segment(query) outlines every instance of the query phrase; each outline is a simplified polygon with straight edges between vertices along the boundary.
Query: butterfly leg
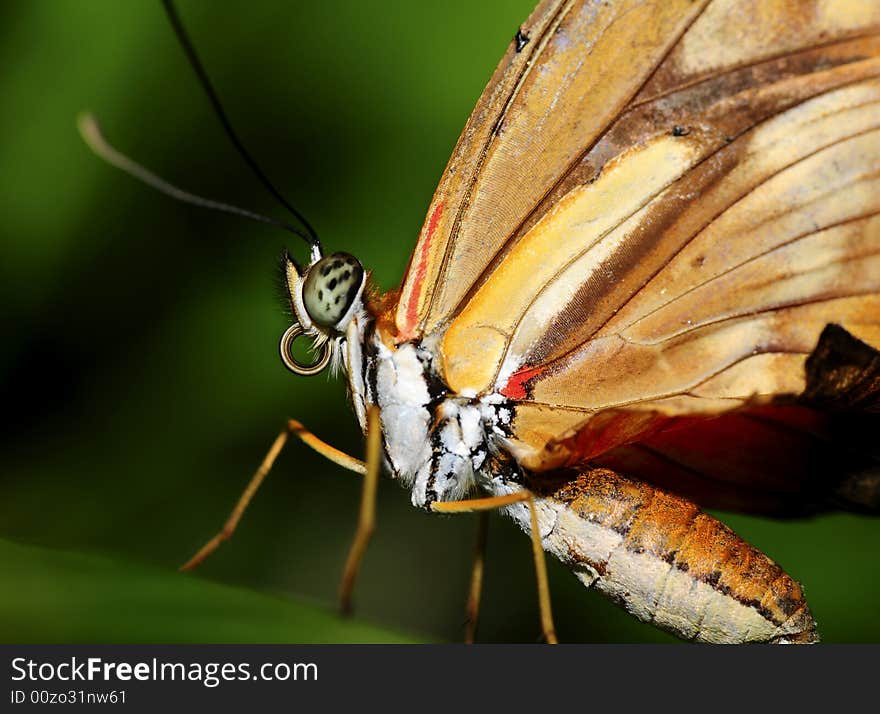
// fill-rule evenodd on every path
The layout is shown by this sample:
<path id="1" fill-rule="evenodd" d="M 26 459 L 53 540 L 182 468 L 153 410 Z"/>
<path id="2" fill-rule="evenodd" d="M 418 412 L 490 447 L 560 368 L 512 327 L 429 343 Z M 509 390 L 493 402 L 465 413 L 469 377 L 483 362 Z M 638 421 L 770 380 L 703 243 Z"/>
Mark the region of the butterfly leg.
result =
<path id="1" fill-rule="evenodd" d="M 340 608 L 343 614 L 351 613 L 352 592 L 362 559 L 375 527 L 376 498 L 382 455 L 381 432 L 378 407 L 372 406 L 367 411 L 366 467 L 357 527 L 345 566 L 340 586 Z"/>
<path id="2" fill-rule="evenodd" d="M 485 561 L 486 547 L 488 532 L 488 513 L 484 512 L 479 515 L 477 531 L 477 539 L 476 543 L 466 610 L 465 636 L 464 641 L 468 644 L 474 643 L 478 621 Z"/>
<path id="3" fill-rule="evenodd" d="M 436 502 L 431 504 L 431 510 L 440 513 L 457 513 L 480 512 L 498 509 L 514 503 L 528 502 L 531 520 L 531 537 L 536 575 L 542 629 L 547 643 L 556 644 L 557 640 L 553 620 L 544 552 L 541 542 L 536 509 L 533 496 L 526 491 L 508 495 L 458 501 Z"/>
<path id="4" fill-rule="evenodd" d="M 180 567 L 180 571 L 191 571 L 199 565 L 233 534 L 245 511 L 291 435 L 295 436 L 318 453 L 333 462 L 355 473 L 364 474 L 366 470 L 364 463 L 327 444 L 306 429 L 299 421 L 291 419 L 284 430 L 278 435 L 258 468 L 252 477 L 220 531 L 203 546 L 196 554 Z"/>

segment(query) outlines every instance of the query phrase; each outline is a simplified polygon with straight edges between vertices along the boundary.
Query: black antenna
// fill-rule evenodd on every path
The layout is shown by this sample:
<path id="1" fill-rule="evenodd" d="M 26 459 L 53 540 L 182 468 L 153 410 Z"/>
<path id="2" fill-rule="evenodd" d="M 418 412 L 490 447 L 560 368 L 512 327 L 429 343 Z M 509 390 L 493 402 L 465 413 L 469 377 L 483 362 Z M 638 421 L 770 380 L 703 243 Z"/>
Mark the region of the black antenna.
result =
<path id="1" fill-rule="evenodd" d="M 283 222 L 232 205 L 198 196 L 180 189 L 165 181 L 144 167 L 113 148 L 105 139 L 94 116 L 85 112 L 78 117 L 77 125 L 84 141 L 97 155 L 108 163 L 138 179 L 155 189 L 177 200 L 205 208 L 232 214 L 284 229 L 302 238 L 312 245 L 315 245 L 315 239 L 297 228 Z"/>
<path id="2" fill-rule="evenodd" d="M 270 181 L 244 146 L 235 132 L 218 97 L 171 0 L 162 0 L 163 6 L 180 43 L 199 81 L 207 95 L 221 124 L 232 143 L 256 176 L 276 199 L 302 224 L 308 235 L 307 239 L 313 247 L 321 247 L 316 231 L 300 212 L 293 207 L 280 193 Z"/>

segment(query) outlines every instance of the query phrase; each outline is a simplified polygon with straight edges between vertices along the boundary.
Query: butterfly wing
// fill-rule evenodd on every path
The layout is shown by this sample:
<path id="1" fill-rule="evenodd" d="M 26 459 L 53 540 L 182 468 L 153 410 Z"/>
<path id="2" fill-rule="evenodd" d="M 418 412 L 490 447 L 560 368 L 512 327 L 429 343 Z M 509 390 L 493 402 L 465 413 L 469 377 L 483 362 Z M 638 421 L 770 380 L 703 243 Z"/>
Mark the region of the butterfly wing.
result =
<path id="1" fill-rule="evenodd" d="M 585 459 L 609 459 L 611 466 L 648 477 L 724 481 L 737 491 L 730 501 L 750 502 L 753 481 L 779 495 L 800 488 L 804 464 L 791 454 L 815 454 L 816 444 L 832 444 L 836 425 L 810 393 L 808 358 L 815 360 L 825 326 L 835 323 L 873 355 L 880 346 L 880 6 L 872 0 L 715 0 L 707 2 L 543 2 L 523 26 L 470 118 L 436 192 L 405 279 L 395 314 L 399 339 L 434 337 L 444 378 L 453 391 L 467 395 L 498 391 L 515 404 L 514 435 L 520 461 L 538 471 Z M 744 445 L 763 468 L 742 459 Z M 834 380 L 821 369 L 818 384 Z"/>

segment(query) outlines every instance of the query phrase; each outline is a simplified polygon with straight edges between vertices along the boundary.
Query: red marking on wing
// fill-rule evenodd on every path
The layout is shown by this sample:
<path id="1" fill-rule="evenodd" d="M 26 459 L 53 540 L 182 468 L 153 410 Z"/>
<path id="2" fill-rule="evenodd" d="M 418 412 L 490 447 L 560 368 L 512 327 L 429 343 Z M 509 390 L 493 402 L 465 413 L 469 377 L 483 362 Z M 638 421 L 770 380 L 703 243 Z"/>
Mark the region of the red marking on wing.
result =
<path id="1" fill-rule="evenodd" d="M 523 399 L 527 398 L 525 383 L 529 380 L 543 372 L 545 368 L 543 365 L 538 367 L 525 367 L 512 374 L 507 383 L 503 388 L 499 390 L 501 394 L 511 399 Z"/>
<path id="2" fill-rule="evenodd" d="M 671 417 L 653 412 L 621 411 L 608 411 L 593 418 L 587 428 L 580 431 L 565 442 L 572 455 L 569 462 L 576 463 L 588 459 L 592 459 L 624 444 L 644 441 L 653 435 L 668 430 L 681 428 L 702 420 L 697 417 Z"/>
<path id="3" fill-rule="evenodd" d="M 844 441 L 830 438 L 839 428 L 830 415 L 799 406 L 759 406 L 735 411 L 712 418 L 682 420 L 679 425 L 646 434 L 635 441 L 590 458 L 592 462 L 635 477 L 693 500 L 704 507 L 744 512 L 793 515 L 812 511 L 822 503 L 843 474 L 862 469 L 867 421 L 850 421 L 850 436 Z"/>
<path id="4" fill-rule="evenodd" d="M 415 267 L 415 275 L 412 289 L 406 309 L 405 316 L 405 323 L 400 330 L 402 340 L 406 340 L 412 337 L 416 327 L 418 318 L 417 312 L 419 300 L 422 290 L 425 277 L 427 273 L 427 262 L 434 234 L 445 206 L 445 202 L 440 202 L 434 209 L 429 220 L 424 240 L 421 245 Z"/>

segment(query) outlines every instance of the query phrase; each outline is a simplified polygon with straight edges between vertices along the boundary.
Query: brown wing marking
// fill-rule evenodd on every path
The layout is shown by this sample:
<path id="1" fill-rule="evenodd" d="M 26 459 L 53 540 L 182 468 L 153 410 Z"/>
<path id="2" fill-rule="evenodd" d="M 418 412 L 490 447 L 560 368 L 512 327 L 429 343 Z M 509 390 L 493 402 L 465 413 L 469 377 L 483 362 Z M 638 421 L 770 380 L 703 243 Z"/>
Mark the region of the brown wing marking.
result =
<path id="1" fill-rule="evenodd" d="M 636 101 L 646 101 L 685 86 L 727 73 L 736 68 L 749 67 L 775 59 L 794 56 L 806 47 L 828 47 L 843 37 L 862 37 L 880 24 L 880 7 L 872 0 L 714 0 L 641 93 Z"/>

